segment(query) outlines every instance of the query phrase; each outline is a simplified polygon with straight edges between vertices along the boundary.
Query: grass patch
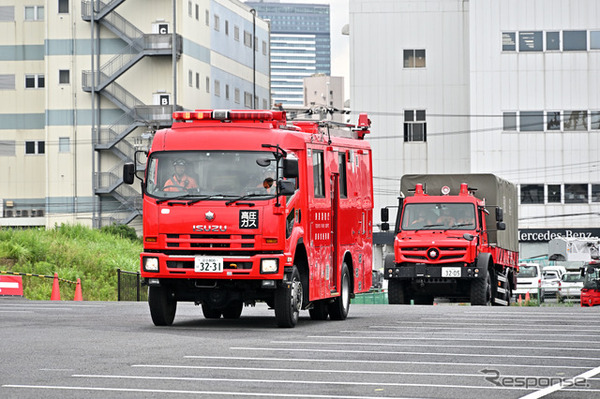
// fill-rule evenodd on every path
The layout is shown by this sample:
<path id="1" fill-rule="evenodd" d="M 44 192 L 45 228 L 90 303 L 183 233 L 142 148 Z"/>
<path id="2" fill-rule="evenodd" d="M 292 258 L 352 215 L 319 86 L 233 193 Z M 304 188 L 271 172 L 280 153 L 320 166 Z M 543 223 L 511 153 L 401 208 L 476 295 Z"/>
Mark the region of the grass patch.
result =
<path id="1" fill-rule="evenodd" d="M 0 229 L 0 270 L 47 275 L 58 273 L 59 278 L 75 281 L 80 277 L 82 285 L 83 299 L 91 301 L 112 301 L 117 299 L 117 269 L 132 271 L 139 271 L 139 255 L 142 249 L 142 241 L 126 227 L 97 230 L 78 225 L 61 225 L 51 229 Z M 24 297 L 34 300 L 50 300 L 53 279 L 23 276 Z M 61 299 L 72 299 L 76 286 L 66 283 L 60 282 Z"/>

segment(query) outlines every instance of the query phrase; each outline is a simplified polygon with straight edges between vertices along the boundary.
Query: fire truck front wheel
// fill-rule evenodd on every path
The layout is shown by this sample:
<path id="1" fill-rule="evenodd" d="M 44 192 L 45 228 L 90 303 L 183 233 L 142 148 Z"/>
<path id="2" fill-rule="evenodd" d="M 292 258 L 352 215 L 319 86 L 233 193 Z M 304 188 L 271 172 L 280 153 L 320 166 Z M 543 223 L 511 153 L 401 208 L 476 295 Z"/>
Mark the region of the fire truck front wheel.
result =
<path id="1" fill-rule="evenodd" d="M 350 274 L 346 263 L 344 262 L 342 269 L 340 295 L 334 299 L 334 301 L 329 304 L 328 308 L 331 320 L 345 320 L 349 312 L 350 302 Z"/>
<path id="2" fill-rule="evenodd" d="M 202 310 L 203 314 L 206 319 L 219 319 L 221 316 L 221 310 L 216 309 L 210 305 L 205 303 L 202 303 Z"/>
<path id="3" fill-rule="evenodd" d="M 274 301 L 275 316 L 278 326 L 284 328 L 291 328 L 296 325 L 299 317 L 299 312 L 302 305 L 303 295 L 303 288 L 298 270 L 295 265 L 287 280 L 282 282 L 275 292 Z"/>
<path id="4" fill-rule="evenodd" d="M 148 293 L 148 300 L 152 321 L 157 326 L 168 326 L 172 324 L 176 313 L 177 301 L 174 299 L 172 291 L 167 287 L 161 286 L 150 286 Z"/>

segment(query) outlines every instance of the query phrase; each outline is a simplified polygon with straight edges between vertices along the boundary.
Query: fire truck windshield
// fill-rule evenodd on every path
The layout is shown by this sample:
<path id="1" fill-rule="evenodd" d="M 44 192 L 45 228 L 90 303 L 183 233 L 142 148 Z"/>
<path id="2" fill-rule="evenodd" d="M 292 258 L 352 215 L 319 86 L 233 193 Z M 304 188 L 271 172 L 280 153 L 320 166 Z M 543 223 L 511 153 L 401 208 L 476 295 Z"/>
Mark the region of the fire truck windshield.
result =
<path id="1" fill-rule="evenodd" d="M 271 152 L 209 151 L 179 151 L 177 152 L 156 152 L 152 154 L 148 161 L 145 191 L 147 195 L 160 199 L 179 198 L 184 197 L 188 198 L 217 199 L 248 196 L 255 198 L 266 197 L 273 197 L 276 193 L 276 162 Z M 266 158 L 274 159 L 268 166 L 260 166 L 256 160 Z"/>
<path id="2" fill-rule="evenodd" d="M 402 217 L 401 230 L 442 229 L 474 230 L 476 226 L 475 209 L 474 205 L 469 203 L 420 203 L 416 204 L 406 204 Z"/>

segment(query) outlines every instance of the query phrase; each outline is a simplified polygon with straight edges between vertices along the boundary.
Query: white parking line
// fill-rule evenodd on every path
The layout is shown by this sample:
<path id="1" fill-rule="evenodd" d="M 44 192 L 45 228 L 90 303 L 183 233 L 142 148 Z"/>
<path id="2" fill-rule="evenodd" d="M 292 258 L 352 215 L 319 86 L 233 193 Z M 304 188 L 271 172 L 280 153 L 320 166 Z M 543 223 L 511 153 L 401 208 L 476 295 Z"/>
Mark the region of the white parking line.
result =
<path id="1" fill-rule="evenodd" d="M 500 349 L 523 350 L 536 350 L 571 351 L 578 350 L 587 352 L 594 351 L 600 351 L 600 348 L 573 348 L 551 347 L 520 347 L 510 346 L 488 345 L 436 345 L 429 343 L 422 344 L 410 343 L 392 343 L 386 342 L 382 343 L 366 342 L 354 342 L 346 340 L 344 341 L 331 341 L 325 342 L 303 341 L 269 341 L 273 344 L 290 344 L 313 345 L 338 345 L 367 346 L 398 347 L 415 347 L 438 348 L 466 348 L 489 349 Z M 600 360 L 600 356 L 595 359 Z M 428 340 L 427 338 L 423 338 L 423 340 Z M 345 337 L 350 338 L 354 339 L 354 337 Z"/>
<path id="2" fill-rule="evenodd" d="M 99 387 L 63 386 L 24 385 L 2 385 L 3 388 L 54 390 L 81 391 L 121 392 L 138 393 L 156 393 L 181 394 L 219 396 L 265 397 L 315 398 L 352 399 L 381 399 L 381 396 L 351 396 L 345 395 L 341 396 L 329 395 L 305 394 L 295 393 L 291 394 L 285 393 L 261 392 L 240 392 L 218 391 L 199 391 L 152 389 L 115 388 Z M 401 397 L 385 397 L 392 399 L 409 399 Z"/>
<path id="3" fill-rule="evenodd" d="M 539 327 L 539 329 L 545 329 L 549 327 L 556 327 L 575 328 L 578 324 L 572 326 L 563 324 L 531 324 L 509 323 L 487 323 L 474 321 L 472 322 L 439 322 L 417 321 L 403 321 L 398 323 L 404 326 L 407 324 L 446 325 L 457 326 L 455 325 L 466 326 L 491 327 L 517 327 L 521 328 L 526 327 L 529 329 L 531 327 Z M 600 327 L 600 324 L 582 323 L 580 324 L 588 327 Z M 589 332 L 598 331 L 598 329 L 584 330 L 577 330 L 581 331 L 585 331 Z M 561 331 L 564 329 L 557 329 L 556 331 Z"/>
<path id="4" fill-rule="evenodd" d="M 517 358 L 567 360 L 580 360 L 599 361 L 598 357 L 589 358 L 585 357 L 555 356 L 514 355 L 488 354 L 474 354 L 452 353 L 418 352 L 392 351 L 373 351 L 361 350 L 339 349 L 341 350 L 333 349 L 299 348 L 252 347 L 231 347 L 230 350 L 264 351 L 281 351 L 323 353 L 353 353 L 376 354 L 399 355 L 437 356 L 471 357 L 500 358 Z"/>
<path id="5" fill-rule="evenodd" d="M 471 331 L 481 331 L 489 334 L 490 328 L 477 328 L 467 325 L 463 327 L 430 326 L 412 326 L 408 327 L 390 326 L 383 325 L 381 326 L 369 326 L 370 329 L 396 330 L 398 331 L 408 329 L 412 330 L 419 329 L 423 329 L 430 332 L 432 328 L 442 328 L 445 330 L 463 330 L 468 329 Z M 551 332 L 567 333 L 588 332 L 597 332 L 598 329 L 589 329 L 574 328 L 570 330 L 562 329 L 550 329 L 544 328 L 544 326 L 537 325 L 535 326 L 541 328 L 527 327 L 527 333 L 534 331 L 542 331 L 546 333 Z M 520 331 L 523 335 L 525 326 L 521 326 L 515 325 L 515 328 L 494 328 L 494 332 L 513 331 Z M 451 325 L 456 326 L 458 323 L 448 323 Z M 475 324 L 480 326 L 482 324 Z"/>
<path id="6" fill-rule="evenodd" d="M 403 335 L 402 340 L 409 341 L 413 340 L 442 341 L 450 341 L 454 342 L 459 341 L 468 341 L 466 342 L 481 341 L 508 342 L 515 343 L 515 339 L 499 339 L 495 336 L 492 338 L 471 338 L 449 337 L 424 336 L 416 337 L 404 337 Z M 345 335 L 313 335 L 306 338 L 325 339 L 350 339 L 375 340 L 379 339 L 388 341 L 392 338 L 389 336 L 367 336 Z M 600 340 L 580 340 L 582 341 L 574 340 L 546 340 L 524 339 L 519 339 L 518 343 L 556 343 L 565 344 L 569 343 L 578 344 L 586 344 L 587 347 L 591 344 L 596 343 L 600 344 Z M 571 348 L 574 349 L 581 349 L 581 347 Z M 518 348 L 520 347 L 510 346 L 513 348 Z"/>
<path id="7" fill-rule="evenodd" d="M 393 383 L 376 381 L 370 382 L 319 380 L 321 381 L 293 379 L 284 380 L 266 379 L 238 378 L 222 378 L 200 377 L 181 377 L 159 376 L 138 376 L 116 375 L 74 375 L 71 377 L 80 378 L 119 379 L 163 381 L 179 381 L 212 382 L 258 383 L 278 384 L 319 385 L 325 385 L 330 386 L 334 385 L 349 386 L 374 386 L 397 387 L 417 387 L 422 388 L 424 385 L 428 387 L 437 388 L 475 389 L 486 390 L 508 390 L 529 391 L 533 388 L 515 387 L 501 387 L 493 385 L 480 385 L 482 386 L 468 385 L 438 384 L 408 383 Z"/>
<path id="8" fill-rule="evenodd" d="M 537 399 L 561 390 L 566 387 L 562 384 L 556 384 L 554 385 L 522 397 L 521 399 Z M 596 368 L 583 373 L 577 376 L 572 378 L 571 381 L 574 381 L 579 378 L 583 379 L 587 379 L 595 376 L 600 374 L 600 367 L 596 367 Z M 576 391 L 585 392 L 600 392 L 600 390 L 592 390 L 590 389 L 586 390 L 582 389 Z"/>
<path id="9" fill-rule="evenodd" d="M 449 365 L 453 366 L 502 367 L 534 368 L 563 369 L 582 369 L 586 370 L 590 367 L 578 366 L 572 366 L 555 364 L 551 365 L 538 365 L 518 364 L 514 363 L 504 364 L 477 363 L 461 362 L 454 361 L 450 362 L 409 361 L 389 360 L 369 360 L 347 359 L 320 359 L 312 358 L 308 359 L 298 358 L 255 357 L 225 356 L 214 356 L 188 355 L 183 358 L 210 360 L 225 360 L 229 361 L 236 360 L 250 361 L 283 362 L 293 362 L 297 363 L 301 362 L 320 363 L 335 363 L 342 364 L 344 363 L 353 364 L 357 363 L 362 364 L 376 364 L 399 365 L 440 365 L 444 366 Z"/>
<path id="10" fill-rule="evenodd" d="M 479 336 L 484 335 L 489 337 L 489 330 L 481 330 L 481 332 L 471 331 L 447 332 L 448 328 L 444 328 L 444 331 L 438 332 L 432 332 L 429 327 L 427 333 L 430 333 L 426 336 L 434 338 L 438 335 L 448 336 L 453 334 L 462 336 L 469 335 L 475 335 Z M 587 337 L 598 338 L 598 334 L 564 334 L 560 333 L 556 334 L 548 333 L 534 333 L 527 330 L 527 337 L 534 337 L 538 336 L 543 337 L 565 337 L 569 338 L 576 337 Z M 340 330 L 339 333 L 356 334 L 363 334 L 367 333 L 380 334 L 384 331 L 354 330 Z M 505 336 L 509 337 L 512 336 L 523 337 L 524 335 L 523 331 L 515 333 L 499 333 L 498 330 L 494 330 L 494 338 Z M 414 331 L 414 328 L 410 328 L 410 331 L 402 331 L 402 334 L 417 334 L 421 337 L 424 333 L 424 331 Z M 516 329 L 510 331 L 520 331 Z"/>

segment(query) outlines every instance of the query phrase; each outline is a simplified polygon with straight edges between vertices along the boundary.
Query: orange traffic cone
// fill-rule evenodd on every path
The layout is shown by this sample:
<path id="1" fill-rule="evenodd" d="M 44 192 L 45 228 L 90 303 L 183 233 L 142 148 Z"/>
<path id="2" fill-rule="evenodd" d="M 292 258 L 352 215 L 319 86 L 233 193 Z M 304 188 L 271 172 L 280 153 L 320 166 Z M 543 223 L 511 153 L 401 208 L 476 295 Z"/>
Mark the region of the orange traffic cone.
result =
<path id="1" fill-rule="evenodd" d="M 54 274 L 52 293 L 51 294 L 51 300 L 54 301 L 59 301 L 61 300 L 60 295 L 59 282 L 57 273 Z"/>
<path id="2" fill-rule="evenodd" d="M 77 281 L 74 298 L 74 301 L 83 301 L 82 297 L 81 282 L 79 277 L 77 280 Z"/>
<path id="3" fill-rule="evenodd" d="M 522 306 L 522 296 L 520 295 L 519 294 L 518 301 L 519 306 Z"/>
<path id="4" fill-rule="evenodd" d="M 530 296 L 529 292 L 526 292 L 525 298 L 525 302 L 528 303 L 530 300 Z"/>

